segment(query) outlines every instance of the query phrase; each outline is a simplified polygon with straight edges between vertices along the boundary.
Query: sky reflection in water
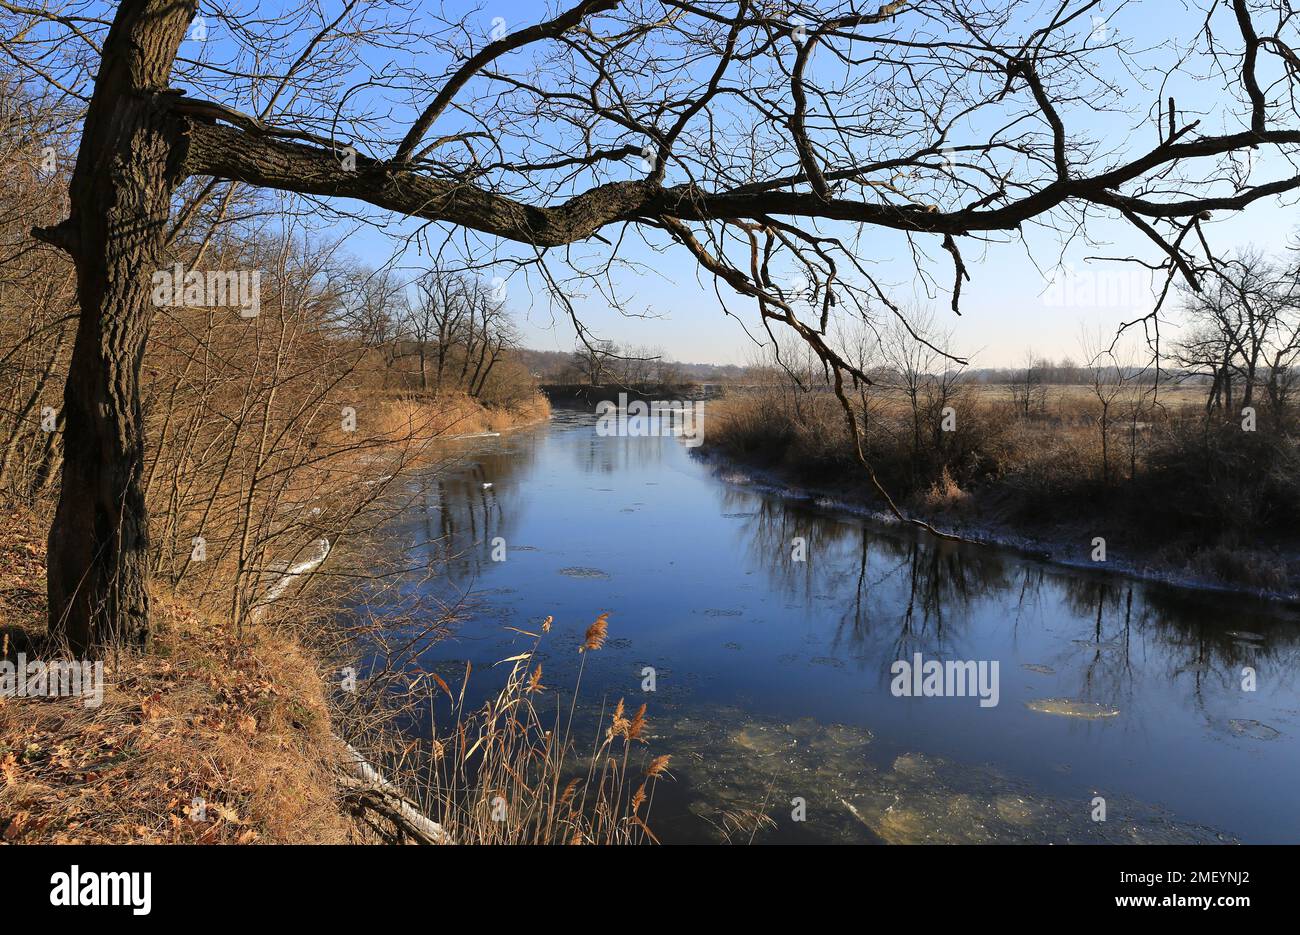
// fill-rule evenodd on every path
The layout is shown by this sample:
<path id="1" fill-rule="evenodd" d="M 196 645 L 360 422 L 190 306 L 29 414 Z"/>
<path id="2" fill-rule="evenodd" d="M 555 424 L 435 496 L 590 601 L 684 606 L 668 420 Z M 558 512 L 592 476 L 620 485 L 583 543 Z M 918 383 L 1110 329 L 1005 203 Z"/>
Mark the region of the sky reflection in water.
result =
<path id="1" fill-rule="evenodd" d="M 649 703 L 653 753 L 671 752 L 676 783 L 660 784 L 651 823 L 666 841 L 716 840 L 927 841 L 1300 841 L 1300 684 L 1300 616 L 1294 608 L 1239 597 L 1180 591 L 1093 572 L 1051 567 L 1003 551 L 932 542 L 729 481 L 696 459 L 674 438 L 599 438 L 592 414 L 559 410 L 551 426 L 465 444 L 459 468 L 422 479 L 402 527 L 419 559 L 444 563 L 449 576 L 436 584 L 413 574 L 406 598 L 466 599 L 467 616 L 452 636 L 424 650 L 421 662 L 452 680 L 471 659 L 479 696 L 498 688 L 486 668 L 530 643 L 507 628 L 556 617 L 541 657 L 550 687 L 572 685 L 583 629 L 602 610 L 611 613 L 610 640 L 587 664 L 581 695 L 594 712 L 603 698 Z M 896 698 L 890 694 L 890 664 L 920 651 L 926 658 L 999 661 L 1001 699 L 993 709 L 967 698 Z M 1120 711 L 1115 717 L 1081 717 L 1055 712 L 1072 705 Z M 790 541 L 807 539 L 808 562 L 790 562 Z M 1240 690 L 1242 666 L 1258 670 L 1258 691 Z M 643 667 L 655 667 L 658 691 L 641 693 Z M 807 822 L 791 821 L 791 798 L 806 799 Z M 508 561 L 491 562 L 492 538 L 506 540 Z M 1093 798 L 1106 797 L 1107 822 L 1092 821 Z M 755 811 L 776 822 L 751 835 Z"/>

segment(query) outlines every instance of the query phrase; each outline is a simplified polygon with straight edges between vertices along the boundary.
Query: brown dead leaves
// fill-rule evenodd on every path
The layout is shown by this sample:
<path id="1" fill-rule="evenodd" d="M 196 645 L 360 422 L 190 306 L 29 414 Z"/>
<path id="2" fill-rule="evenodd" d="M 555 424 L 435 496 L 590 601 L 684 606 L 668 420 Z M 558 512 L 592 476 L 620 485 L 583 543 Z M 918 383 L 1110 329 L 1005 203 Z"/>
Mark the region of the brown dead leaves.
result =
<path id="1" fill-rule="evenodd" d="M 296 648 L 285 645 L 239 645 L 221 628 L 200 625 L 191 612 L 158 602 L 163 621 L 156 655 L 124 654 L 105 663 L 105 703 L 97 709 L 84 707 L 78 699 L 12 699 L 0 709 L 0 840 L 10 843 L 251 843 L 267 840 L 346 840 L 349 825 L 336 808 L 331 770 L 321 760 L 331 739 L 318 677 Z"/>

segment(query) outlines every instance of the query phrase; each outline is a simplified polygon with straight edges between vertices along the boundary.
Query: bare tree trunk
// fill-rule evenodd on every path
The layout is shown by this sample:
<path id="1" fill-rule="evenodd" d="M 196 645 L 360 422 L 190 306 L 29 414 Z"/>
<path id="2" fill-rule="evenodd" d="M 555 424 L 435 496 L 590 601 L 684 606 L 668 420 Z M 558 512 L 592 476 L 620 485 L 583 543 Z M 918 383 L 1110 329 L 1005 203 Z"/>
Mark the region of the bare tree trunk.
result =
<path id="1" fill-rule="evenodd" d="M 477 390 L 471 395 L 478 397 L 482 395 L 487 380 L 500 357 L 504 344 L 504 339 L 502 339 L 493 352 L 484 369 L 479 379 Z"/>
<path id="2" fill-rule="evenodd" d="M 45 433 L 32 484 L 32 490 L 37 493 L 44 493 L 52 484 L 53 478 L 61 471 L 62 461 L 62 436 L 63 420 L 61 411 L 56 420 L 55 431 Z"/>
<path id="3" fill-rule="evenodd" d="M 13 458 L 20 445 L 27 422 L 40 399 L 55 367 L 66 337 L 66 328 L 58 331 L 55 345 L 24 404 L 16 411 L 14 425 L 9 439 L 0 457 L 0 488 L 4 487 L 8 481 Z"/>
<path id="4" fill-rule="evenodd" d="M 1222 387 L 1222 372 L 1216 368 L 1214 372 L 1212 385 L 1208 395 L 1205 408 L 1207 416 L 1213 412 L 1220 402 Z"/>
<path id="5" fill-rule="evenodd" d="M 113 640 L 141 644 L 148 641 L 148 528 L 143 490 L 144 442 L 138 378 L 152 314 L 150 276 L 158 267 L 173 191 L 179 179 L 184 152 L 177 122 L 168 118 L 157 93 L 166 87 L 171 65 L 194 10 L 193 0 L 125 0 L 107 37 L 70 188 L 70 219 L 35 234 L 68 250 L 76 266 L 80 316 L 64 397 L 63 475 L 59 501 L 48 544 L 48 593 L 51 636 L 65 639 L 76 653 Z"/>
<path id="6" fill-rule="evenodd" d="M 1110 482 L 1109 443 L 1109 400 L 1103 400 L 1100 422 L 1103 464 L 1103 483 L 1108 486 Z"/>
<path id="7" fill-rule="evenodd" d="M 481 373 L 485 363 L 491 340 L 488 334 L 485 321 L 483 340 L 479 350 L 478 358 L 468 384 L 468 392 L 471 397 L 477 397 L 479 390 L 475 388 L 480 386 L 479 382 Z"/>

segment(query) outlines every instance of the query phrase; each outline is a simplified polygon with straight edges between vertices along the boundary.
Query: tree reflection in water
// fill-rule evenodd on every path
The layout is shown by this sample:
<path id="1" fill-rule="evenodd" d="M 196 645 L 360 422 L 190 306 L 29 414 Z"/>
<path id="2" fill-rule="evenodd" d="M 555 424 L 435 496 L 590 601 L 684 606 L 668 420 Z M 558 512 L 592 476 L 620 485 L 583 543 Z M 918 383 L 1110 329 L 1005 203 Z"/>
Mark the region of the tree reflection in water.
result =
<path id="1" fill-rule="evenodd" d="M 589 415 L 561 413 L 550 428 L 467 447 L 459 464 L 424 478 L 402 528 L 415 571 L 402 581 L 394 607 L 446 620 L 455 638 L 438 642 L 413 626 L 391 665 L 433 669 L 454 680 L 470 662 L 492 693 L 492 663 L 517 651 L 518 630 L 540 615 L 555 614 L 554 646 L 576 641 L 593 614 L 611 610 L 611 639 L 583 678 L 590 719 L 621 697 L 648 701 L 656 752 L 671 752 L 678 782 L 656 792 L 655 811 L 671 841 L 735 833 L 755 809 L 778 822 L 759 838 L 845 840 L 1218 840 L 1218 830 L 1259 841 L 1300 837 L 1300 798 L 1282 778 L 1298 769 L 1300 634 L 1296 609 L 1242 597 L 1184 591 L 1082 568 L 1049 565 L 1008 550 L 937 542 L 803 499 L 724 482 L 670 438 L 606 438 L 595 435 Z M 901 699 L 890 694 L 890 664 L 918 653 L 937 659 L 998 661 L 1001 674 L 1000 706 L 985 710 L 963 698 Z M 821 824 L 796 827 L 788 820 L 790 796 L 816 798 Z M 547 685 L 569 682 L 580 656 L 558 651 L 546 661 Z M 1095 828 L 1086 803 L 1104 792 L 1117 823 Z M 1243 667 L 1259 672 L 1259 692 L 1241 691 Z M 646 665 L 659 674 L 656 693 L 640 694 Z M 491 561 L 496 536 L 508 543 L 510 561 Z M 1089 706 L 1120 711 L 1116 718 L 1088 719 Z M 795 537 L 805 541 L 807 562 L 791 561 Z M 1235 794 L 1249 776 L 1252 796 Z"/>

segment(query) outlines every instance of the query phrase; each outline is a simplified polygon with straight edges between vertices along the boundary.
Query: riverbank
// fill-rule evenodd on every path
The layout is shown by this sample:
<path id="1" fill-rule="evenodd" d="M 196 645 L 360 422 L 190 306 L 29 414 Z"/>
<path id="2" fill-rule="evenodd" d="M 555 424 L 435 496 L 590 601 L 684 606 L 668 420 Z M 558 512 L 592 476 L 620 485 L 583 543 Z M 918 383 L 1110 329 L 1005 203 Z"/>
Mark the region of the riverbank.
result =
<path id="1" fill-rule="evenodd" d="M 1295 685 L 1276 674 L 1296 652 L 1298 609 L 1275 602 L 1140 584 L 1118 575 L 1028 561 L 1010 549 L 958 546 L 900 530 L 879 530 L 842 511 L 769 494 L 748 470 L 740 485 L 725 484 L 677 438 L 601 434 L 593 412 L 558 408 L 552 426 L 463 446 L 456 469 L 429 479 L 428 512 L 416 507 L 401 516 L 397 541 L 425 541 L 434 533 L 448 537 L 438 548 L 457 557 L 447 579 L 412 584 L 403 597 L 440 607 L 448 595 L 473 591 L 473 605 L 454 623 L 453 637 L 412 651 L 410 672 L 438 675 L 452 692 L 432 691 L 438 718 L 412 718 L 416 756 L 437 749 L 445 769 L 457 758 L 429 741 L 428 723 L 445 748 L 460 741 L 453 721 L 465 673 L 472 670 L 465 705 L 515 711 L 495 700 L 513 665 L 496 663 L 532 651 L 536 633 L 545 634 L 528 675 L 544 664 L 536 708 L 568 718 L 571 685 L 583 679 L 573 735 L 585 751 L 607 732 L 595 721 L 624 697 L 629 712 L 646 702 L 652 755 L 671 755 L 673 782 L 657 790 L 647 822 L 663 842 L 991 842 L 1280 841 L 1297 839 L 1294 784 L 1285 782 L 1296 724 Z M 974 699 L 899 698 L 892 692 L 893 666 L 918 652 L 929 658 L 997 661 L 1001 671 L 999 703 L 986 709 Z M 609 611 L 608 639 L 597 652 L 577 652 L 594 612 Z M 1259 692 L 1241 693 L 1238 674 L 1245 665 L 1261 672 Z M 1104 795 L 1112 820 L 1093 822 L 1088 802 Z M 1247 802 L 1232 793 L 1246 774 L 1260 776 Z M 500 535 L 510 545 L 507 561 L 495 561 L 487 544 Z M 809 821 L 793 819 L 788 802 L 807 796 Z M 793 536 L 806 536 L 806 562 L 791 561 Z M 402 620 L 404 606 L 375 610 L 376 620 Z M 1091 719 L 1099 705 L 1118 716 Z"/>
<path id="2" fill-rule="evenodd" d="M 332 732 L 323 664 L 300 637 L 287 628 L 253 625 L 238 634 L 183 602 L 156 593 L 152 605 L 157 634 L 149 651 L 120 650 L 102 660 L 102 697 L 87 706 L 85 698 L 0 698 L 0 839 L 5 843 L 356 843 L 365 839 L 342 805 L 335 786 L 336 769 L 347 754 Z M 4 662 L 52 658 L 45 648 L 45 517 L 19 504 L 0 504 L 0 612 L 4 618 Z"/>
<path id="3" fill-rule="evenodd" d="M 490 405 L 460 392 L 454 392 L 435 397 L 410 394 L 386 400 L 380 406 L 372 431 L 379 436 L 401 437 L 406 432 L 416 431 L 421 437 L 431 439 L 447 439 L 513 430 L 542 422 L 550 417 L 551 407 L 547 397 L 536 391 Z"/>
<path id="4" fill-rule="evenodd" d="M 0 697 L 0 841 L 11 843 L 367 843 L 379 840 L 371 825 L 356 821 L 357 804 L 392 805 L 392 794 L 346 778 L 357 757 L 340 738 L 331 699 L 339 677 L 326 657 L 342 656 L 337 637 L 321 639 L 320 622 L 330 617 L 328 600 L 294 591 L 270 613 L 267 602 L 236 629 L 227 624 L 222 605 L 203 601 L 203 591 L 187 598 L 158 580 L 152 590 L 153 643 L 147 651 L 119 650 L 102 659 L 102 696 L 88 707 L 83 697 Z M 337 461 L 331 471 L 373 488 L 393 484 L 387 471 L 412 469 L 435 458 L 428 446 L 459 434 L 508 431 L 548 419 L 550 405 L 537 393 L 510 404 L 490 407 L 460 394 L 435 400 L 398 399 L 363 408 L 358 424 L 368 441 Z M 47 509 L 10 500 L 0 503 L 0 662 L 50 660 L 60 656 L 46 641 L 45 538 L 50 519 Z M 367 547 L 354 533 L 342 550 L 323 549 L 347 581 L 347 568 Z M 337 494 L 328 483 L 294 508 L 306 515 Z M 319 563 L 298 574 L 305 581 Z"/>
<path id="5" fill-rule="evenodd" d="M 1250 523 L 1258 511 L 1255 500 L 1271 500 L 1259 490 L 1279 482 L 1282 443 L 1267 439 L 1196 433 L 1175 419 L 1165 424 L 1158 439 L 1145 426 L 1129 478 L 1103 483 L 1086 415 L 1071 421 L 1051 412 L 1038 423 L 1013 420 L 986 402 L 966 400 L 962 430 L 951 439 L 927 428 L 913 436 L 906 423 L 891 425 L 879 408 L 872 413 L 876 435 L 865 444 L 866 455 L 904 514 L 974 542 L 1010 548 L 1059 564 L 1095 568 L 1184 587 L 1246 593 L 1277 600 L 1300 598 L 1300 548 L 1278 521 Z M 852 455 L 841 413 L 827 413 L 797 421 L 769 396 L 733 399 L 711 404 L 704 445 L 696 452 L 726 477 L 891 525 L 898 524 Z M 1213 498 L 1195 475 L 1222 476 L 1224 462 L 1249 465 L 1258 477 L 1242 478 Z M 920 436 L 921 472 L 908 473 L 910 441 Z M 1285 517 L 1288 498 L 1274 498 L 1273 503 Z M 1220 518 L 1236 509 L 1250 513 L 1234 519 Z M 839 403 L 822 399 L 823 410 Z"/>

